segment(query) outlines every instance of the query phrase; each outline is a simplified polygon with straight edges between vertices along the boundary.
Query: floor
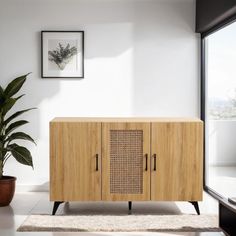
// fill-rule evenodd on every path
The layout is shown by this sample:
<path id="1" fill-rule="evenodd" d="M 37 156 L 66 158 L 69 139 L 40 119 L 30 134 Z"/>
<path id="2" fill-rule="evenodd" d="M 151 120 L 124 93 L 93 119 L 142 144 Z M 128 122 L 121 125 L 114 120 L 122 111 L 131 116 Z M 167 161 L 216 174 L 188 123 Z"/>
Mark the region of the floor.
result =
<path id="1" fill-rule="evenodd" d="M 227 198 L 230 197 L 236 197 L 236 166 L 209 166 L 209 171 L 207 183 L 209 183 L 207 185 L 214 190 L 219 193 L 223 196 Z"/>
<path id="2" fill-rule="evenodd" d="M 119 235 L 139 236 L 144 235 L 153 236 L 151 235 L 160 236 L 221 236 L 225 234 L 221 233 L 151 233 L 108 233 L 100 233 L 96 232 L 92 233 L 48 233 L 44 232 L 32 233 L 17 233 L 16 230 L 29 214 L 45 214 L 50 213 L 52 209 L 52 205 L 49 201 L 48 193 L 44 192 L 29 192 L 27 193 L 17 193 L 14 198 L 11 206 L 0 208 L 0 236 L 29 236 L 33 235 L 38 236 L 49 236 L 82 235 L 92 236 L 101 235 L 105 235 L 109 236 L 114 234 Z M 145 203 L 133 202 L 133 213 L 146 212 L 152 214 L 168 214 L 195 213 L 193 206 L 186 202 L 154 202 L 156 203 L 151 202 Z M 57 214 L 75 214 L 79 212 L 94 212 L 98 211 L 115 212 L 127 212 L 127 202 L 111 203 L 104 203 L 98 202 L 96 203 L 74 203 L 70 204 L 70 207 L 61 205 L 58 210 Z M 210 214 L 218 214 L 218 205 L 216 201 L 204 192 L 204 200 L 200 204 L 201 213 Z"/>

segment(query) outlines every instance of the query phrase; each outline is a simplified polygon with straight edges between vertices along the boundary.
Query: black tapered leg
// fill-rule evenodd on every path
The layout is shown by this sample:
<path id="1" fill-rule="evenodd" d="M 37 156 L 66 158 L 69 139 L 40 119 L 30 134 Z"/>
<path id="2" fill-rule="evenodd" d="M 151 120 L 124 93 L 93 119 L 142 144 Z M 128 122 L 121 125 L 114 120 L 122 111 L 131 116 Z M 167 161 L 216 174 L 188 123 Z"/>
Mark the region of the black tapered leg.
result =
<path id="1" fill-rule="evenodd" d="M 198 215 L 200 215 L 200 213 L 199 206 L 197 201 L 190 201 L 190 202 L 194 207 Z"/>
<path id="2" fill-rule="evenodd" d="M 131 214 L 132 212 L 132 201 L 129 201 L 128 203 L 129 213 L 127 214 Z"/>
<path id="3" fill-rule="evenodd" d="M 55 201 L 54 204 L 53 208 L 52 215 L 55 215 L 57 210 L 59 206 L 59 205 L 63 203 L 63 201 Z"/>

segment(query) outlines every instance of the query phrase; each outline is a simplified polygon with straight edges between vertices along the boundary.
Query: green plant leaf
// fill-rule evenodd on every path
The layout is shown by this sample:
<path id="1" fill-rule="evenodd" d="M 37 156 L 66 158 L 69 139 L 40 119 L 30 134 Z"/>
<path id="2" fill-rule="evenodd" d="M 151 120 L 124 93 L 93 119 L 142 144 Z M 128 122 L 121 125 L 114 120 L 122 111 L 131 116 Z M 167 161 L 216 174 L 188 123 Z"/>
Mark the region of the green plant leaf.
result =
<path id="1" fill-rule="evenodd" d="M 22 97 L 26 95 L 24 94 L 21 95 L 14 99 L 16 99 L 16 101 L 20 99 Z"/>
<path id="2" fill-rule="evenodd" d="M 24 96 L 24 94 L 16 98 L 9 98 L 5 100 L 3 105 L 1 109 L 2 109 L 2 113 L 4 117 L 5 116 L 7 112 L 11 110 L 12 106 L 13 107 L 17 100 Z"/>
<path id="3" fill-rule="evenodd" d="M 5 100 L 4 91 L 2 87 L 0 85 L 0 106 L 2 106 Z"/>
<path id="4" fill-rule="evenodd" d="M 30 123 L 28 121 L 24 120 L 19 120 L 21 121 L 17 121 L 11 124 L 6 128 L 5 135 L 7 136 L 8 135 L 14 130 L 19 127 L 28 123 Z"/>
<path id="5" fill-rule="evenodd" d="M 22 110 L 15 113 L 8 118 L 4 121 L 4 125 L 6 125 L 15 118 L 26 112 L 37 108 L 30 108 L 28 109 Z"/>
<path id="6" fill-rule="evenodd" d="M 30 73 L 27 74 L 19 77 L 18 77 L 9 83 L 5 90 L 4 91 L 4 95 L 9 98 L 16 94 L 21 88 L 23 85 L 27 77 Z"/>
<path id="7" fill-rule="evenodd" d="M 4 95 L 4 91 L 2 87 L 0 85 L 0 96 L 3 96 Z"/>
<path id="8" fill-rule="evenodd" d="M 30 151 L 26 148 L 22 146 L 20 146 L 16 144 L 11 144 L 13 145 L 9 145 L 8 148 L 14 158 L 20 163 L 24 165 L 27 165 L 33 167 L 33 163 L 32 158 Z"/>
<path id="9" fill-rule="evenodd" d="M 27 134 L 23 132 L 17 132 L 13 133 L 5 140 L 11 142 L 13 140 L 19 139 L 26 140 L 33 142 L 35 144 L 36 144 L 34 140 Z"/>
<path id="10" fill-rule="evenodd" d="M 2 113 L 4 117 L 8 111 L 13 107 L 16 101 L 16 99 L 12 98 L 8 98 L 10 99 L 7 99 L 4 103 L 2 107 Z"/>

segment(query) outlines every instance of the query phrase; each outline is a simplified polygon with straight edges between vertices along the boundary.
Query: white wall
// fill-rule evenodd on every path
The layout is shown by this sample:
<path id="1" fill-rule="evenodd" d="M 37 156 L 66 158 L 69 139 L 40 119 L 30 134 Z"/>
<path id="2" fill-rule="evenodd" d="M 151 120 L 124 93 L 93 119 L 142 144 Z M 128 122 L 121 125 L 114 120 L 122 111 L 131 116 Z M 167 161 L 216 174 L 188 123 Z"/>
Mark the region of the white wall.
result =
<path id="1" fill-rule="evenodd" d="M 192 117 L 199 116 L 199 35 L 194 33 L 195 4 L 193 0 L 10 0 L 4 1 L 0 0 L 0 60 L 1 82 L 4 86 L 14 77 L 31 71 L 33 72 L 22 91 L 28 95 L 18 104 L 17 109 L 28 107 L 38 107 L 37 111 L 32 112 L 25 116 L 32 122 L 23 129 L 30 133 L 37 141 L 38 146 L 28 145 L 33 154 L 35 167 L 34 171 L 27 167 L 16 164 L 13 160 L 9 161 L 5 173 L 18 176 L 18 185 L 31 185 L 46 186 L 48 181 L 49 151 L 48 123 L 53 117 L 60 116 L 187 116 Z M 85 79 L 40 79 L 40 30 L 85 30 Z"/>
<path id="2" fill-rule="evenodd" d="M 235 148 L 236 128 L 236 121 L 234 120 L 209 120 L 208 123 L 208 130 L 207 141 L 208 143 L 206 151 L 208 156 L 209 160 L 208 162 L 210 166 L 236 166 L 236 152 Z"/>

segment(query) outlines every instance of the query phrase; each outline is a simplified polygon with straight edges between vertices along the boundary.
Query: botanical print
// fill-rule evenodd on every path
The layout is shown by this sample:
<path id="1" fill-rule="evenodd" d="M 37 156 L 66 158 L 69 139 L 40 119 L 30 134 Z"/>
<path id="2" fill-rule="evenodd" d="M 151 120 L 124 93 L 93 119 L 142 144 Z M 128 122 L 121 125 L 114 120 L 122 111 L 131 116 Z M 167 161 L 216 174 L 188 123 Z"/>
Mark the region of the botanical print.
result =
<path id="1" fill-rule="evenodd" d="M 42 59 L 41 76 L 43 78 L 84 78 L 84 31 L 41 31 L 41 39 Z"/>
<path id="2" fill-rule="evenodd" d="M 48 53 L 48 60 L 55 63 L 58 67 L 60 70 L 64 70 L 67 65 L 68 64 L 72 61 L 74 57 L 78 52 L 77 47 L 75 46 L 71 46 L 70 43 L 67 43 L 63 45 L 63 43 L 59 42 L 57 46 L 54 50 L 49 50 Z"/>

